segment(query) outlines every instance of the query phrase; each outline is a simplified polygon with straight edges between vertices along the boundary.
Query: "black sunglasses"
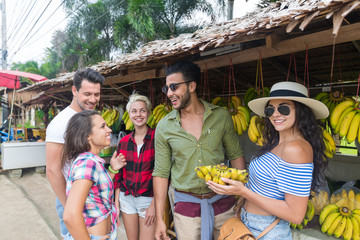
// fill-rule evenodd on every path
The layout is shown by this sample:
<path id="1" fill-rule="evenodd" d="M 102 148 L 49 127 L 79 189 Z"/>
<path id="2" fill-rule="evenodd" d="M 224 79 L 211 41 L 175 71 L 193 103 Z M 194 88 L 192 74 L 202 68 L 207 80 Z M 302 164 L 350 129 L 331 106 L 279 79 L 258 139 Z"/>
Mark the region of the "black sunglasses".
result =
<path id="1" fill-rule="evenodd" d="M 173 83 L 168 86 L 166 86 L 166 85 L 162 87 L 162 92 L 165 94 L 167 94 L 169 88 L 170 89 L 174 92 L 179 87 L 177 86 L 184 83 L 188 83 L 192 81 L 184 81 L 186 82 L 174 83 Z"/>
<path id="2" fill-rule="evenodd" d="M 290 107 L 286 105 L 282 105 L 278 107 L 277 106 L 277 111 L 281 114 L 285 116 L 289 115 L 290 113 Z M 274 113 L 276 108 L 274 107 L 269 107 L 271 106 L 264 108 L 264 113 L 266 117 L 271 117 Z"/>

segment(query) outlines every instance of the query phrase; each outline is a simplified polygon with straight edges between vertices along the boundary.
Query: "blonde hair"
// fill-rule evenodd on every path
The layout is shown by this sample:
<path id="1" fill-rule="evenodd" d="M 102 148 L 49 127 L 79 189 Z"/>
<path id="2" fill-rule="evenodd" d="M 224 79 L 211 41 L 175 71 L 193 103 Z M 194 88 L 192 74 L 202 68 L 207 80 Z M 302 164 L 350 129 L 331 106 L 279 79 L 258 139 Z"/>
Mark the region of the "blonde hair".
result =
<path id="1" fill-rule="evenodd" d="M 129 113 L 130 111 L 131 105 L 135 102 L 140 101 L 144 102 L 146 105 L 148 112 L 151 113 L 152 105 L 147 97 L 143 95 L 141 95 L 135 92 L 131 96 L 130 94 L 129 100 L 126 106 L 126 109 Z"/>

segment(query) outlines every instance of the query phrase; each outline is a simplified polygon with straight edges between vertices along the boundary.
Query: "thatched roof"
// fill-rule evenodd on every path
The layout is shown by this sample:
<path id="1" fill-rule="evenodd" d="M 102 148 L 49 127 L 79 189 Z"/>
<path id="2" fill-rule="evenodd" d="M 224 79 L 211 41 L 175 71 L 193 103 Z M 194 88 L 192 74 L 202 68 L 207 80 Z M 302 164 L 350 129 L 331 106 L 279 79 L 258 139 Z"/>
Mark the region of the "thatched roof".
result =
<path id="1" fill-rule="evenodd" d="M 184 58 L 190 59 L 196 62 L 203 61 L 208 64 L 209 69 L 229 65 L 229 61 L 219 65 L 210 66 L 211 60 L 209 56 L 201 54 L 234 44 L 244 43 L 238 50 L 238 56 L 245 50 L 250 50 L 263 45 L 266 38 L 266 45 L 270 42 L 277 43 L 277 36 L 281 36 L 281 41 L 303 35 L 305 30 L 313 23 L 314 27 L 310 29 L 310 33 L 328 29 L 330 27 L 333 37 L 337 37 L 341 24 L 352 24 L 343 19 L 353 12 L 358 12 L 360 5 L 360 0 L 285 0 L 272 4 L 268 7 L 242 17 L 225 22 L 211 25 L 190 34 L 183 34 L 175 38 L 149 42 L 132 53 L 119 55 L 115 60 L 102 62 L 90 67 L 101 72 L 107 79 L 105 83 L 117 88 L 119 83 L 129 82 L 163 77 L 162 67 L 166 64 Z M 45 93 L 55 94 L 60 91 L 49 91 L 51 89 L 67 87 L 71 85 L 74 73 L 66 73 L 57 78 L 38 83 L 18 91 L 17 96 L 24 102 L 32 103 L 46 98 Z M 25 94 L 33 91 L 44 91 L 34 100 L 34 94 Z M 359 13 L 352 17 L 355 22 L 359 22 Z M 246 59 L 234 63 L 247 62 Z M 134 75 L 137 73 L 144 73 L 140 75 Z M 321 21 L 326 23 L 316 24 Z M 293 51 L 297 51 L 296 47 Z"/>

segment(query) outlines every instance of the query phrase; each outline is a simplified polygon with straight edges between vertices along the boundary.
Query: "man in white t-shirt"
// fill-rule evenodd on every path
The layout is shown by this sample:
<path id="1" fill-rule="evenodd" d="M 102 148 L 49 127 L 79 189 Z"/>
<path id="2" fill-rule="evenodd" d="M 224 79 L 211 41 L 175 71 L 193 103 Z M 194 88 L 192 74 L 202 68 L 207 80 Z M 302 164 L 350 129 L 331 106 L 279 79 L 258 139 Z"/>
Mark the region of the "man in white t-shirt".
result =
<path id="1" fill-rule="evenodd" d="M 61 163 L 62 151 L 64 144 L 64 134 L 69 120 L 74 114 L 83 110 L 93 110 L 99 102 L 101 89 L 103 83 L 105 79 L 100 73 L 90 68 L 86 68 L 77 71 L 74 76 L 72 89 L 73 97 L 71 104 L 59 113 L 49 124 L 46 131 L 46 171 L 47 177 L 56 195 L 56 206 L 60 221 L 60 232 L 63 237 L 67 234 L 68 230 L 67 230 L 62 218 L 65 202 L 66 204 L 66 180 L 71 163 L 67 162 L 63 167 Z"/>

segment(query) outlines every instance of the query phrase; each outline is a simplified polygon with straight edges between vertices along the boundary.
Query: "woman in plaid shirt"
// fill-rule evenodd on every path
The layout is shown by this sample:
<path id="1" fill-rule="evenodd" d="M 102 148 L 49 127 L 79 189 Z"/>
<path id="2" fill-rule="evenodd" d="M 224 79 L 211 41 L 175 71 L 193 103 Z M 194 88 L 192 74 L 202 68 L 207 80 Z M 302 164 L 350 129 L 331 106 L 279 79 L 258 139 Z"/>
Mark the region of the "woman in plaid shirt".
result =
<path id="1" fill-rule="evenodd" d="M 86 110 L 77 113 L 70 119 L 65 134 L 65 142 L 63 156 L 63 161 L 68 158 L 73 160 L 68 176 L 66 189 L 67 199 L 64 212 L 64 221 L 69 232 L 64 239 L 107 239 L 116 240 L 116 209 L 113 200 L 113 184 L 112 180 L 114 176 L 125 164 L 120 157 L 116 157 L 116 151 L 110 161 L 109 173 L 105 168 L 105 161 L 98 156 L 100 150 L 110 144 L 110 136 L 111 130 L 97 111 L 91 110 Z"/>
<path id="2" fill-rule="evenodd" d="M 117 151 L 120 157 L 126 162 L 126 166 L 116 175 L 114 180 L 115 192 L 115 200 L 116 206 L 120 206 L 120 208 L 128 240 L 140 240 L 154 239 L 155 227 L 155 205 L 153 199 L 153 193 L 152 174 L 154 167 L 154 136 L 155 130 L 151 128 L 146 124 L 151 112 L 151 103 L 147 97 L 135 93 L 129 97 L 129 101 L 126 107 L 131 120 L 134 125 L 134 131 L 120 140 Z"/>

